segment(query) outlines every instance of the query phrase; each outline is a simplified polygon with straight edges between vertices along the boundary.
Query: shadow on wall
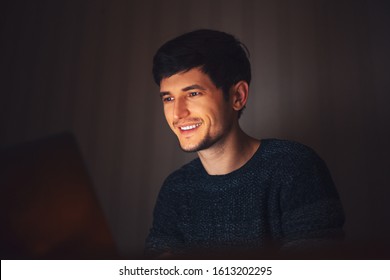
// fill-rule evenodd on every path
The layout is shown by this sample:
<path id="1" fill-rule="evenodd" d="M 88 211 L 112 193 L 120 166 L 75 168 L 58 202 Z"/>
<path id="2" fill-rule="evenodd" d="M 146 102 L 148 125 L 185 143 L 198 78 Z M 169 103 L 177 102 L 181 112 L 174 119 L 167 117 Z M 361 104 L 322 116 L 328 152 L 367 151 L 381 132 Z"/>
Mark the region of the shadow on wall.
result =
<path id="1" fill-rule="evenodd" d="M 94 193 L 77 145 L 71 134 L 66 133 L 9 148 L 0 151 L 0 223 L 1 227 L 0 236 L 0 251 L 1 259 L 103 259 L 118 258 L 114 242 L 105 218 Z"/>

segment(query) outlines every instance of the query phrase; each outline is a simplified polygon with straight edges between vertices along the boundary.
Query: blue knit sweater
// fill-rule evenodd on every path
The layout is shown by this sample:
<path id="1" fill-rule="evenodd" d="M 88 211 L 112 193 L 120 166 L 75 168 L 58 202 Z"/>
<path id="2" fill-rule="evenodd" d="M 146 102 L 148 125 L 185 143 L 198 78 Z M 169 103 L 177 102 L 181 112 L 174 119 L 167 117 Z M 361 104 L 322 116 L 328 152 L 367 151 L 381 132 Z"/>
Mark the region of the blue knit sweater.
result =
<path id="1" fill-rule="evenodd" d="M 249 161 L 239 169 L 225 175 L 209 175 L 197 158 L 171 174 L 165 181 L 160 191 L 154 210 L 154 222 L 146 241 L 146 249 L 149 253 L 158 254 L 165 252 L 179 253 L 193 250 L 230 248 L 235 249 L 246 249 L 263 248 L 271 243 L 280 247 L 287 247 L 291 245 L 300 244 L 304 241 L 326 239 L 341 231 L 344 219 L 341 203 L 329 172 L 324 162 L 310 148 L 298 143 L 284 140 L 266 139 L 261 141 L 260 147 Z"/>

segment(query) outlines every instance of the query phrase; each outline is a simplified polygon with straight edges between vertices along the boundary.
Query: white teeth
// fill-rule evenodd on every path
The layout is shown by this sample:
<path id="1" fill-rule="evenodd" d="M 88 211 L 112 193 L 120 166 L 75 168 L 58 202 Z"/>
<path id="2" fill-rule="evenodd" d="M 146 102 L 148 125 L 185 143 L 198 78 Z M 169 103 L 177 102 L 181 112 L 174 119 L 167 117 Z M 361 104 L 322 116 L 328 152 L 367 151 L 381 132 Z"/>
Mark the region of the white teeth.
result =
<path id="1" fill-rule="evenodd" d="M 194 124 L 196 125 L 192 125 L 181 127 L 179 128 L 182 130 L 186 130 L 184 131 L 189 130 L 190 130 L 195 128 L 201 125 L 202 124 Z"/>

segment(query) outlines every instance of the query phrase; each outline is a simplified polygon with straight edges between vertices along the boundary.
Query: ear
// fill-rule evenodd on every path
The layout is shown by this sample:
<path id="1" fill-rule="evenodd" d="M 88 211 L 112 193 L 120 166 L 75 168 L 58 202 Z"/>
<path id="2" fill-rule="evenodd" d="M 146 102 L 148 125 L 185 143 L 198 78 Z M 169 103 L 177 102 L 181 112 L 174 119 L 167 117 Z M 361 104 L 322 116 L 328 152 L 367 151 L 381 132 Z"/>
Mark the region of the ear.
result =
<path id="1" fill-rule="evenodd" d="M 244 108 L 247 102 L 248 97 L 249 87 L 248 83 L 245 81 L 239 81 L 239 82 L 232 86 L 232 105 L 234 110 L 239 111 Z"/>

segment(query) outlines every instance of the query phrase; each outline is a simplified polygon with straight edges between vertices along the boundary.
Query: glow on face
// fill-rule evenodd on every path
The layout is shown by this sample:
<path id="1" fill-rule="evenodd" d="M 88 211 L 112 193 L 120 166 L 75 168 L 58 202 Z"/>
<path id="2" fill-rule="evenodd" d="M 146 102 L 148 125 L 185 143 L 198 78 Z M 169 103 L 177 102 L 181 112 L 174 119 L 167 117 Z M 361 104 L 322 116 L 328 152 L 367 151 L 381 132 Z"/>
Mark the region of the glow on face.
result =
<path id="1" fill-rule="evenodd" d="M 162 80 L 160 84 L 160 93 L 164 108 L 164 113 L 169 126 L 178 138 L 181 147 L 184 151 L 193 152 L 207 149 L 220 141 L 229 129 L 231 124 L 232 110 L 229 106 L 229 102 L 224 99 L 222 90 L 217 88 L 207 75 L 197 68 L 194 68 L 188 71 L 176 74 Z"/>

